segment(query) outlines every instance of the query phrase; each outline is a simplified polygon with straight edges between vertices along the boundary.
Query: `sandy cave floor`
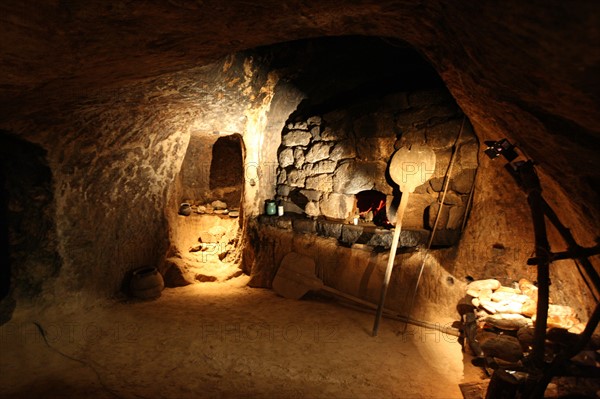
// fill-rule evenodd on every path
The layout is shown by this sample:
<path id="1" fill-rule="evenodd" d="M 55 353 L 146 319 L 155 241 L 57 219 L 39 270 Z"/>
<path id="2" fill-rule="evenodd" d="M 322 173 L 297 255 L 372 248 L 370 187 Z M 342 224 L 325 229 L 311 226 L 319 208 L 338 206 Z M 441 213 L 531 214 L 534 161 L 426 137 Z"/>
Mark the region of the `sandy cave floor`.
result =
<path id="1" fill-rule="evenodd" d="M 33 309 L 18 309 L 11 321 L 0 328 L 1 355 L 0 360 L 0 397 L 47 398 L 337 398 L 462 398 L 458 384 L 465 381 L 464 372 L 472 381 L 477 372 L 464 358 L 457 338 L 434 331 L 410 326 L 407 334 L 401 335 L 402 323 L 384 318 L 377 338 L 370 337 L 373 316 L 321 298 L 298 301 L 281 298 L 271 290 L 246 288 L 247 276 L 242 276 L 223 283 L 202 283 L 181 288 L 164 290 L 161 298 L 151 301 L 107 302 L 84 310 L 46 309 L 43 314 Z M 47 346 L 34 322 L 43 327 L 52 349 Z"/>

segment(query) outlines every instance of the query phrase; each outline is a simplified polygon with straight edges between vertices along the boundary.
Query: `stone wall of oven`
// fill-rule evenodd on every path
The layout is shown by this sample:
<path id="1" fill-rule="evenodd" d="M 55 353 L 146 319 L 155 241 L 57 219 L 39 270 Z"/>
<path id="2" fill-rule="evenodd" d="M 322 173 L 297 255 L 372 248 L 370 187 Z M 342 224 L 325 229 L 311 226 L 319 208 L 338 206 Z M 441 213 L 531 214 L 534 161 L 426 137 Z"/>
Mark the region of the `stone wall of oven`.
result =
<path id="1" fill-rule="evenodd" d="M 462 226 L 478 163 L 479 144 L 470 123 L 466 119 L 460 141 L 455 145 L 464 117 L 463 113 L 445 89 L 398 93 L 363 102 L 317 115 L 290 119 L 282 132 L 282 143 L 278 150 L 277 197 L 284 205 L 286 212 L 305 214 L 311 218 L 322 217 L 346 222 L 354 215 L 355 195 L 364 190 L 377 190 L 387 195 L 388 218 L 393 222 L 400 195 L 397 187 L 391 180 L 387 171 L 389 161 L 396 149 L 417 144 L 431 147 L 437 155 L 436 167 L 431 180 L 416 189 L 409 202 L 403 223 L 404 228 L 431 229 L 439 206 L 444 180 L 454 147 L 457 155 L 438 228 L 440 230 L 458 230 Z"/>
<path id="2" fill-rule="evenodd" d="M 244 247 L 244 257 L 246 261 L 246 272 L 251 275 L 250 287 L 270 287 L 283 258 L 292 251 L 314 259 L 316 266 L 316 276 L 323 281 L 324 285 L 373 303 L 378 304 L 381 287 L 389 257 L 389 251 L 378 251 L 367 245 L 356 244 L 350 245 L 342 244 L 336 239 L 315 234 L 308 234 L 301 231 L 295 226 L 296 219 L 292 220 L 274 217 L 252 218 L 248 224 L 247 232 L 254 245 Z M 457 317 L 455 305 L 464 295 L 465 283 L 454 277 L 438 259 L 438 250 L 425 257 L 425 251 L 410 251 L 396 255 L 385 306 L 401 314 L 408 314 L 411 309 L 413 318 L 449 325 Z M 410 306 L 420 268 L 424 260 L 424 271 L 414 302 L 414 308 Z"/>

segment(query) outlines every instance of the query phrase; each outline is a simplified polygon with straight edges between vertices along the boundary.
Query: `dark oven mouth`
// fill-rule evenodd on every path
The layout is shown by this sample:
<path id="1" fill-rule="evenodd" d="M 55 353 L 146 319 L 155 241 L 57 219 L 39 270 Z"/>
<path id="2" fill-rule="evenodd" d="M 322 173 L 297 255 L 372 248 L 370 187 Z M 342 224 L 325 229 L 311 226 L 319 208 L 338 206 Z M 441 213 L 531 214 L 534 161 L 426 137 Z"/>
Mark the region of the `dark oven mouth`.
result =
<path id="1" fill-rule="evenodd" d="M 386 209 L 386 204 L 387 196 L 384 194 L 376 190 L 365 190 L 356 194 L 356 212 L 355 216 L 358 215 L 359 221 L 362 223 L 372 223 L 377 226 L 388 228 L 392 226 L 388 219 Z"/>

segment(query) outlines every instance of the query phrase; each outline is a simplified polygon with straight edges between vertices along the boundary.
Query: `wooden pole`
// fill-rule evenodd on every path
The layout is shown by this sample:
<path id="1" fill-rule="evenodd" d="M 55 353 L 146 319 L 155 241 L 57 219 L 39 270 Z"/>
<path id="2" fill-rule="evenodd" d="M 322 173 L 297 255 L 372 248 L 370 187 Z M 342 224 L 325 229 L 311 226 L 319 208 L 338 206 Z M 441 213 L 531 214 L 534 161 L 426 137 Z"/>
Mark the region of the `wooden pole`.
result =
<path id="1" fill-rule="evenodd" d="M 377 336 L 380 321 L 383 313 L 385 300 L 393 268 L 396 253 L 401 232 L 403 216 L 408 202 L 410 192 L 404 192 L 402 195 L 396 219 L 396 225 L 393 238 L 388 261 L 385 274 L 384 281 L 382 286 L 380 298 L 373 327 L 372 336 Z"/>
<path id="2" fill-rule="evenodd" d="M 545 346 L 548 313 L 550 276 L 549 263 L 547 262 L 540 262 L 537 267 L 538 297 L 532 354 L 532 358 L 536 366 L 541 368 L 544 364 Z M 534 229 L 536 257 L 546 257 L 550 252 L 550 246 L 548 241 L 544 214 L 542 204 L 541 187 L 530 191 L 528 197 L 528 201 L 532 215 Z"/>

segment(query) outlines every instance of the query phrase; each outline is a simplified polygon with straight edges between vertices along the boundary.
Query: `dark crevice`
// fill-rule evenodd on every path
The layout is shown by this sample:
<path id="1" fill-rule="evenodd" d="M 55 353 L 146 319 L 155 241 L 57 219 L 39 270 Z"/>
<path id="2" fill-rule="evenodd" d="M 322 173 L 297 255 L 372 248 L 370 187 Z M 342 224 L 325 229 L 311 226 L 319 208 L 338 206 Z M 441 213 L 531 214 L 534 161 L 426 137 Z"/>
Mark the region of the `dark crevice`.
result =
<path id="1" fill-rule="evenodd" d="M 2 297 L 9 295 L 30 298 L 37 296 L 42 291 L 42 285 L 57 275 L 61 265 L 56 246 L 56 238 L 53 207 L 52 173 L 46 162 L 46 152 L 38 146 L 17 138 L 7 132 L 0 132 L 0 157 L 1 195 L 2 199 L 1 208 L 2 225 L 0 238 L 2 265 L 0 269 L 2 280 L 1 289 Z"/>
<path id="2" fill-rule="evenodd" d="M 8 193 L 6 189 L 6 180 L 3 171 L 0 171 L 0 301 L 8 296 L 10 290 L 11 270 L 11 266 L 9 252 L 8 212 Z"/>

